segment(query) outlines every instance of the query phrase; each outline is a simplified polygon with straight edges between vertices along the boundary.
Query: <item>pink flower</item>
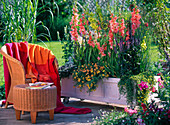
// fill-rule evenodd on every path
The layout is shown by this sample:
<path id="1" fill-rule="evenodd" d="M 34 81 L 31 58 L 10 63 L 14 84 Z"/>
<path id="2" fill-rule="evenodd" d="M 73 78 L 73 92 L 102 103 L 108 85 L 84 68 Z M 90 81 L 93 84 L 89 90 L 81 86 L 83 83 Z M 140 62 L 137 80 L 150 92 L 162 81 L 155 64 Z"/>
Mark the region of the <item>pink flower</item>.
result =
<path id="1" fill-rule="evenodd" d="M 113 19 L 113 14 L 111 14 L 110 18 L 111 16 L 111 20 L 109 21 L 110 25 L 110 30 L 111 28 L 112 32 L 117 33 L 119 29 L 119 25 L 118 27 L 119 23 L 116 22 L 117 18 L 117 17 L 116 15 Z"/>
<path id="2" fill-rule="evenodd" d="M 97 57 L 98 60 L 100 60 L 100 57 Z"/>
<path id="3" fill-rule="evenodd" d="M 125 112 L 128 112 L 128 108 L 126 106 L 124 109 Z"/>
<path id="4" fill-rule="evenodd" d="M 159 76 L 162 74 L 160 73 L 156 74 Z"/>
<path id="5" fill-rule="evenodd" d="M 152 92 L 156 92 L 156 88 L 154 87 L 152 87 L 151 90 Z"/>
<path id="6" fill-rule="evenodd" d="M 162 88 L 164 88 L 164 85 L 161 83 L 159 83 L 159 87 Z"/>
<path id="7" fill-rule="evenodd" d="M 142 82 L 139 84 L 138 85 L 141 91 L 144 89 L 147 89 L 148 87 L 147 82 L 140 81 Z"/>
<path id="8" fill-rule="evenodd" d="M 164 81 L 160 79 L 162 78 L 158 78 L 158 82 L 162 82 Z"/>
<path id="9" fill-rule="evenodd" d="M 112 55 L 110 54 L 112 53 L 108 52 L 109 57 Z"/>
<path id="10" fill-rule="evenodd" d="M 137 112 L 134 108 L 134 110 L 130 109 L 129 110 L 126 106 L 124 110 L 126 112 L 131 116 L 134 114 L 138 113 Z"/>
<path id="11" fill-rule="evenodd" d="M 158 78 L 159 87 L 162 88 L 164 88 L 163 82 L 165 82 L 160 78 Z"/>

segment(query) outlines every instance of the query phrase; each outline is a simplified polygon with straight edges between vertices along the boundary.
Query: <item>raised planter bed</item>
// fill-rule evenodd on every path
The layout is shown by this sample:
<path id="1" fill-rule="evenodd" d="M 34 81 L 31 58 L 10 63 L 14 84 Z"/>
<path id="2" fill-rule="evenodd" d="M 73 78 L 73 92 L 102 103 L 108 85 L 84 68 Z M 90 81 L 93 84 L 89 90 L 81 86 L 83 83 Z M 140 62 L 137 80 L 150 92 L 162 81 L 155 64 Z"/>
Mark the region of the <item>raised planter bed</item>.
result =
<path id="1" fill-rule="evenodd" d="M 100 80 L 98 83 L 98 89 L 97 87 L 96 91 L 89 93 L 85 92 L 88 90 L 85 88 L 80 92 L 80 89 L 78 88 L 74 88 L 74 82 L 72 78 L 73 77 L 70 77 L 68 78 L 61 79 L 62 83 L 61 92 L 61 96 L 68 97 L 72 97 L 81 99 L 85 99 L 94 101 L 98 101 L 102 102 L 118 104 L 124 106 L 122 105 L 127 105 L 125 96 L 124 98 L 122 95 L 120 99 L 120 95 L 118 86 L 118 83 L 120 79 L 118 78 L 111 78 Z M 68 98 L 65 98 L 64 102 L 68 102 L 69 101 Z"/>
<path id="2" fill-rule="evenodd" d="M 125 96 L 120 95 L 118 86 L 119 78 L 111 78 L 100 80 L 98 83 L 98 89 L 97 87 L 96 91 L 89 93 L 85 92 L 87 91 L 87 88 L 84 88 L 80 93 L 80 89 L 75 87 L 72 86 L 74 86 L 74 82 L 72 78 L 73 77 L 71 77 L 67 78 L 61 79 L 62 83 L 61 92 L 61 96 L 65 97 L 64 98 L 64 102 L 67 103 L 69 102 L 69 97 L 72 97 L 77 98 L 83 100 L 85 99 L 95 101 L 103 102 L 108 103 L 112 103 L 121 107 L 123 107 L 127 105 L 126 98 Z M 149 100 L 147 101 L 151 101 L 151 99 L 156 101 L 160 101 L 155 98 L 156 94 L 150 94 L 149 96 Z M 159 77 L 160 76 L 155 76 L 155 80 L 157 81 Z M 155 86 L 158 91 L 158 84 L 155 85 Z"/>

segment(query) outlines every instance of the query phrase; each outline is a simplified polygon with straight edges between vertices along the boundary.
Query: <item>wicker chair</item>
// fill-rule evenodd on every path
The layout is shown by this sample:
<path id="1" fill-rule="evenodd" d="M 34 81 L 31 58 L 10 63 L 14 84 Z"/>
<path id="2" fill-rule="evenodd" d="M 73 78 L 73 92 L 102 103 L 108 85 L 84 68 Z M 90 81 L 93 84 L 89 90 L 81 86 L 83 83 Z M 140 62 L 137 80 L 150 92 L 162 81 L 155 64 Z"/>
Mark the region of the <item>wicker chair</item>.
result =
<path id="1" fill-rule="evenodd" d="M 31 83 L 31 79 L 26 79 L 25 74 L 25 72 L 23 64 L 21 62 L 14 58 L 9 55 L 8 55 L 6 46 L 5 45 L 0 49 L 0 53 L 4 56 L 2 57 L 5 57 L 8 68 L 10 74 L 11 80 L 11 86 L 9 91 L 8 96 L 6 100 L 5 108 L 7 108 L 10 101 L 11 104 L 12 102 L 13 104 L 13 87 L 17 85 Z M 57 69 L 58 69 L 58 63 L 56 59 L 55 62 L 54 62 Z"/>

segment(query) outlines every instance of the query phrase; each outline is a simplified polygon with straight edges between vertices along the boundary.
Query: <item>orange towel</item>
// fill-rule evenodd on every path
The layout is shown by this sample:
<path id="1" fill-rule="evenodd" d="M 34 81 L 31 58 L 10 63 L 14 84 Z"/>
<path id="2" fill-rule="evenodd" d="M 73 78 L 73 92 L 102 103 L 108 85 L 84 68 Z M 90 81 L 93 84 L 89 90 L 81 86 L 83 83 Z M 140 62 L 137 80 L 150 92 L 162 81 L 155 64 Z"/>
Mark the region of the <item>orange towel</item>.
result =
<path id="1" fill-rule="evenodd" d="M 11 48 L 13 47 L 7 47 L 11 49 L 10 50 L 11 54 L 10 55 L 22 62 L 26 71 L 26 78 L 31 78 L 32 82 L 40 81 L 45 82 L 53 82 L 57 88 L 57 105 L 55 109 L 55 113 L 60 113 L 79 114 L 83 114 L 90 113 L 91 111 L 91 109 L 87 108 L 79 108 L 69 107 L 65 107 L 61 101 L 61 91 L 60 80 L 58 70 L 58 65 L 57 60 L 54 55 L 51 51 L 38 45 L 34 44 L 28 44 L 27 42 L 23 43 L 21 42 L 20 44 L 14 43 L 10 44 L 10 46 L 14 45 L 14 49 Z M 8 90 L 11 84 L 7 84 Z M 7 77 L 5 78 L 9 80 L 6 81 L 9 82 L 10 79 Z M 22 47 L 21 47 L 18 46 L 22 45 Z M 21 49 L 22 50 L 21 52 L 19 51 Z M 10 75 L 6 73 L 7 74 L 6 76 Z M 18 48 L 18 47 L 20 48 L 19 50 Z M 24 53 L 22 52 L 23 50 L 24 52 Z"/>

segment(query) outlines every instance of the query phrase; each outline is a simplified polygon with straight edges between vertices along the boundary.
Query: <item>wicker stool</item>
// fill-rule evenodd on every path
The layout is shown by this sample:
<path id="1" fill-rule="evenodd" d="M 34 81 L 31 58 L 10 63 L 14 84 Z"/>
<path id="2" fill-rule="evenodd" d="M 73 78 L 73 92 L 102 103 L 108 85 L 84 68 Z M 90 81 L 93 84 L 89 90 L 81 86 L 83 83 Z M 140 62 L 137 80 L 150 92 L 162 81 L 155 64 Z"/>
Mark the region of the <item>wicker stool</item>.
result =
<path id="1" fill-rule="evenodd" d="M 54 108 L 56 108 L 56 101 L 57 95 L 56 91 L 57 91 L 55 86 L 49 87 L 50 88 L 38 89 L 26 89 L 25 87 L 29 86 L 25 84 L 21 85 L 16 85 L 13 89 L 14 106 L 16 114 L 16 119 L 19 120 L 21 115 L 20 111 L 29 111 L 31 115 L 31 119 L 32 123 L 36 123 L 36 120 L 37 112 L 42 111 L 49 111 L 50 120 L 53 120 L 54 116 Z"/>

